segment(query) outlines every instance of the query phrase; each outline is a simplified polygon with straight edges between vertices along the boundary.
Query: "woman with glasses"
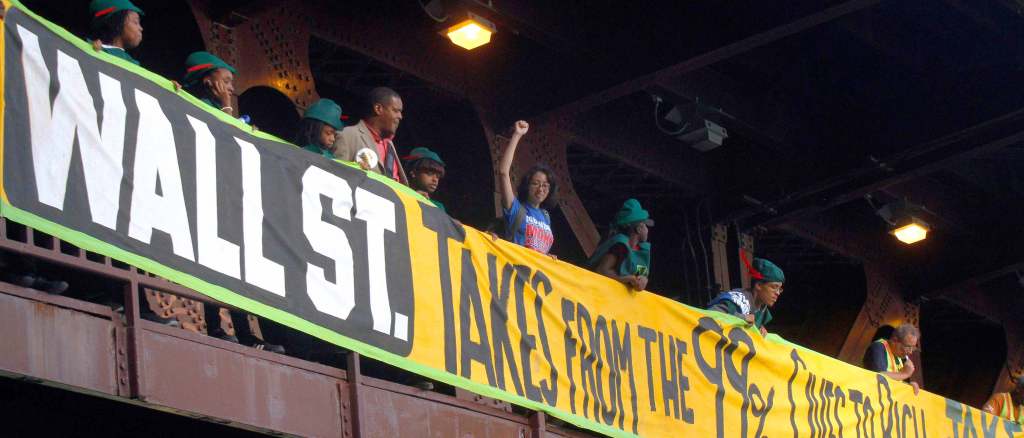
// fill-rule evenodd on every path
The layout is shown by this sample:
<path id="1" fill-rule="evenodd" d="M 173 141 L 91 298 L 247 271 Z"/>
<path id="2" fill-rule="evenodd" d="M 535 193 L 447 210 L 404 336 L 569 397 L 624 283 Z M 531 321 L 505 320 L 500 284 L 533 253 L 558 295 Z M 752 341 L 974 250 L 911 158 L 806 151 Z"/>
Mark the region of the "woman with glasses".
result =
<path id="1" fill-rule="evenodd" d="M 518 190 L 514 190 L 510 178 L 511 166 L 518 143 L 529 130 L 529 124 L 524 121 L 517 121 L 513 127 L 513 133 L 499 163 L 499 191 L 502 197 L 505 227 L 505 239 L 548 255 L 554 241 L 549 210 L 557 206 L 556 194 L 558 189 L 555 174 L 551 169 L 543 165 L 536 165 L 524 174 L 520 181 Z"/>
<path id="2" fill-rule="evenodd" d="M 733 315 L 741 318 L 758 328 L 763 336 L 768 332 L 765 327 L 773 318 L 769 309 L 776 303 L 783 290 L 785 279 L 783 271 L 776 265 L 770 261 L 755 257 L 752 264 L 748 262 L 745 254 L 741 250 L 740 254 L 750 273 L 751 283 L 749 288 L 742 288 L 720 293 L 709 304 L 708 309 Z"/>

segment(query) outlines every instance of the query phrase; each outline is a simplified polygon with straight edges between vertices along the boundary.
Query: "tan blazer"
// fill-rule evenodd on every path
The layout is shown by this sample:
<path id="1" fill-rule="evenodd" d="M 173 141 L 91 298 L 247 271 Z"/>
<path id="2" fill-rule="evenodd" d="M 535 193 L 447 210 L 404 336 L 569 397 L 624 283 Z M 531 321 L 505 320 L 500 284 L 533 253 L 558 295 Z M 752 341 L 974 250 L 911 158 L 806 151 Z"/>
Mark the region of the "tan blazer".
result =
<path id="1" fill-rule="evenodd" d="M 355 161 L 355 156 L 356 152 L 363 148 L 369 148 L 370 150 L 377 151 L 377 146 L 371 134 L 364 121 L 360 120 L 360 122 L 355 125 L 345 127 L 337 136 L 334 145 L 335 148 L 334 153 L 336 158 L 347 161 Z M 388 150 L 394 157 L 399 168 L 400 182 L 408 186 L 407 178 L 399 157 L 392 141 L 387 141 L 388 146 Z M 384 169 L 385 157 L 378 157 L 378 163 L 377 167 L 371 170 L 383 175 L 390 176 L 390 172 Z"/>

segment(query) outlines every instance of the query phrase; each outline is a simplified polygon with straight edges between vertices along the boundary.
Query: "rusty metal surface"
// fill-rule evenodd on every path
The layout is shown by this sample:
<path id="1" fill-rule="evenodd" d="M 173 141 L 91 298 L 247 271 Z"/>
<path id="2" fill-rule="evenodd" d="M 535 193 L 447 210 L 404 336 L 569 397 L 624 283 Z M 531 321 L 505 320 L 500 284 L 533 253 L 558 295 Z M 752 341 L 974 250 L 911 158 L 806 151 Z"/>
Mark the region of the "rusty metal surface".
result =
<path id="1" fill-rule="evenodd" d="M 84 313 L 0 292 L 0 332 L 4 336 L 3 349 L 0 353 L 0 370 L 73 386 L 111 395 L 118 394 L 117 377 L 115 373 L 115 348 L 114 329 L 110 321 Z"/>
<path id="2" fill-rule="evenodd" d="M 214 300 L 202 294 L 131 266 L 120 264 L 107 257 L 93 253 L 89 253 L 52 237 L 42 239 L 43 246 L 35 242 L 35 234 L 46 235 L 27 227 L 8 222 L 7 218 L 0 218 L 0 229 L 4 230 L 0 238 L 0 249 L 5 249 L 29 257 L 33 257 L 68 268 L 87 273 L 99 275 L 114 281 L 123 282 L 136 282 L 138 285 L 197 301 L 210 302 Z M 59 296 L 53 296 L 47 301 L 63 306 L 69 306 L 98 314 L 109 315 L 111 310 L 102 306 Z M 13 227 L 19 227 L 26 232 L 20 236 L 9 230 Z M 232 307 L 222 303 L 217 304 L 223 307 Z"/>
<path id="3" fill-rule="evenodd" d="M 342 436 L 340 391 L 347 391 L 346 385 L 338 378 L 279 364 L 254 355 L 239 354 L 235 351 L 195 342 L 155 331 L 143 330 L 140 334 L 143 354 L 141 366 L 145 371 L 142 377 L 140 395 L 146 402 L 266 429 L 304 436 Z"/>
<path id="4" fill-rule="evenodd" d="M 364 437 L 434 437 L 438 438 L 455 437 L 530 437 L 528 421 L 523 417 L 515 416 L 492 415 L 457 405 L 442 403 L 403 392 L 397 392 L 366 384 L 360 393 L 361 403 L 365 408 L 361 419 L 364 423 Z M 416 391 L 421 394 L 432 395 L 422 391 Z"/>
<path id="5" fill-rule="evenodd" d="M 235 83 L 235 94 L 239 95 L 255 86 L 271 87 L 288 97 L 295 105 L 299 113 L 318 99 L 309 65 L 308 49 L 310 33 L 304 8 L 293 2 L 265 2 L 259 7 L 237 11 L 228 18 L 234 22 L 226 24 L 219 23 L 207 14 L 212 3 L 205 0 L 192 0 L 190 4 L 208 50 L 234 66 L 239 71 Z"/>

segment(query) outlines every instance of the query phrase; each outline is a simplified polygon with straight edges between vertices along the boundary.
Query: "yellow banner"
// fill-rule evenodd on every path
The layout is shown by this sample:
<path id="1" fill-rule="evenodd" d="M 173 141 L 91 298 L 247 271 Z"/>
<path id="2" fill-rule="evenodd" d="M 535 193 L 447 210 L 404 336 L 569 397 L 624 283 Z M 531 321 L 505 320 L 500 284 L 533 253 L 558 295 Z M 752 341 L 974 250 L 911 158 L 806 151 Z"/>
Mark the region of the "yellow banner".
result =
<path id="1" fill-rule="evenodd" d="M 615 436 L 816 437 L 1023 437 L 1020 426 L 926 392 L 914 395 L 910 387 L 770 336 L 766 339 L 736 318 L 695 309 L 650 293 L 631 293 L 621 283 L 459 225 L 406 187 L 289 146 L 175 91 L 166 79 L 102 53 L 15 3 L 4 18 L 2 81 L 2 215 L 94 252 L 105 254 L 194 289 L 210 297 L 394 365 L 482 394 L 547 412 L 582 427 Z M 224 218 L 243 230 L 234 243 L 217 234 L 217 212 L 239 211 Z M 227 187 L 219 197 L 186 193 L 184 187 Z M 70 174 L 72 156 L 79 156 L 82 169 Z M 118 210 L 132 218 L 132 229 L 118 219 Z M 103 102 L 102 125 L 92 103 Z M 210 172 L 199 169 L 220 169 L 220 186 Z M 150 240 L 154 228 L 169 237 Z M 193 254 L 193 239 L 199 242 L 199 257 Z M 201 249 L 218 246 L 212 257 Z"/>
<path id="2" fill-rule="evenodd" d="M 1020 426 L 924 391 L 916 395 L 910 386 L 789 343 L 771 334 L 766 340 L 755 329 L 730 316 L 689 307 L 651 293 L 632 293 L 618 282 L 467 228 L 464 240 L 447 238 L 412 219 L 409 224 L 416 307 L 415 338 L 410 360 L 531 401 L 568 420 L 609 433 L 646 436 L 789 437 L 1021 437 Z M 410 198 L 405 200 L 408 218 L 422 218 L 420 208 L 430 208 Z"/>

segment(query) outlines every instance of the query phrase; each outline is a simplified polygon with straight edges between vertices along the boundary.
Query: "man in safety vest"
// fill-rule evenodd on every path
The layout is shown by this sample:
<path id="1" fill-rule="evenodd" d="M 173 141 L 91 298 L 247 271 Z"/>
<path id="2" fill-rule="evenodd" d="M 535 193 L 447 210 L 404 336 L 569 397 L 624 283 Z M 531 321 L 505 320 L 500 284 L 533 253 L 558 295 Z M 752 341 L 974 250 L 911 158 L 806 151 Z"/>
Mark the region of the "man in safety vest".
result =
<path id="1" fill-rule="evenodd" d="M 1024 376 L 1021 376 L 1014 380 L 1015 386 L 1007 392 L 1002 392 L 994 394 L 986 403 L 982 409 L 991 414 L 998 415 L 1024 426 Z"/>
<path id="2" fill-rule="evenodd" d="M 873 342 L 866 352 L 865 364 L 868 369 L 878 372 L 890 378 L 901 381 L 906 381 L 914 374 L 915 366 L 909 357 L 917 348 L 920 336 L 919 330 L 913 324 L 903 324 L 896 328 L 888 339 L 879 339 Z M 919 385 L 913 381 L 907 382 L 913 387 L 916 395 L 919 391 Z"/>

